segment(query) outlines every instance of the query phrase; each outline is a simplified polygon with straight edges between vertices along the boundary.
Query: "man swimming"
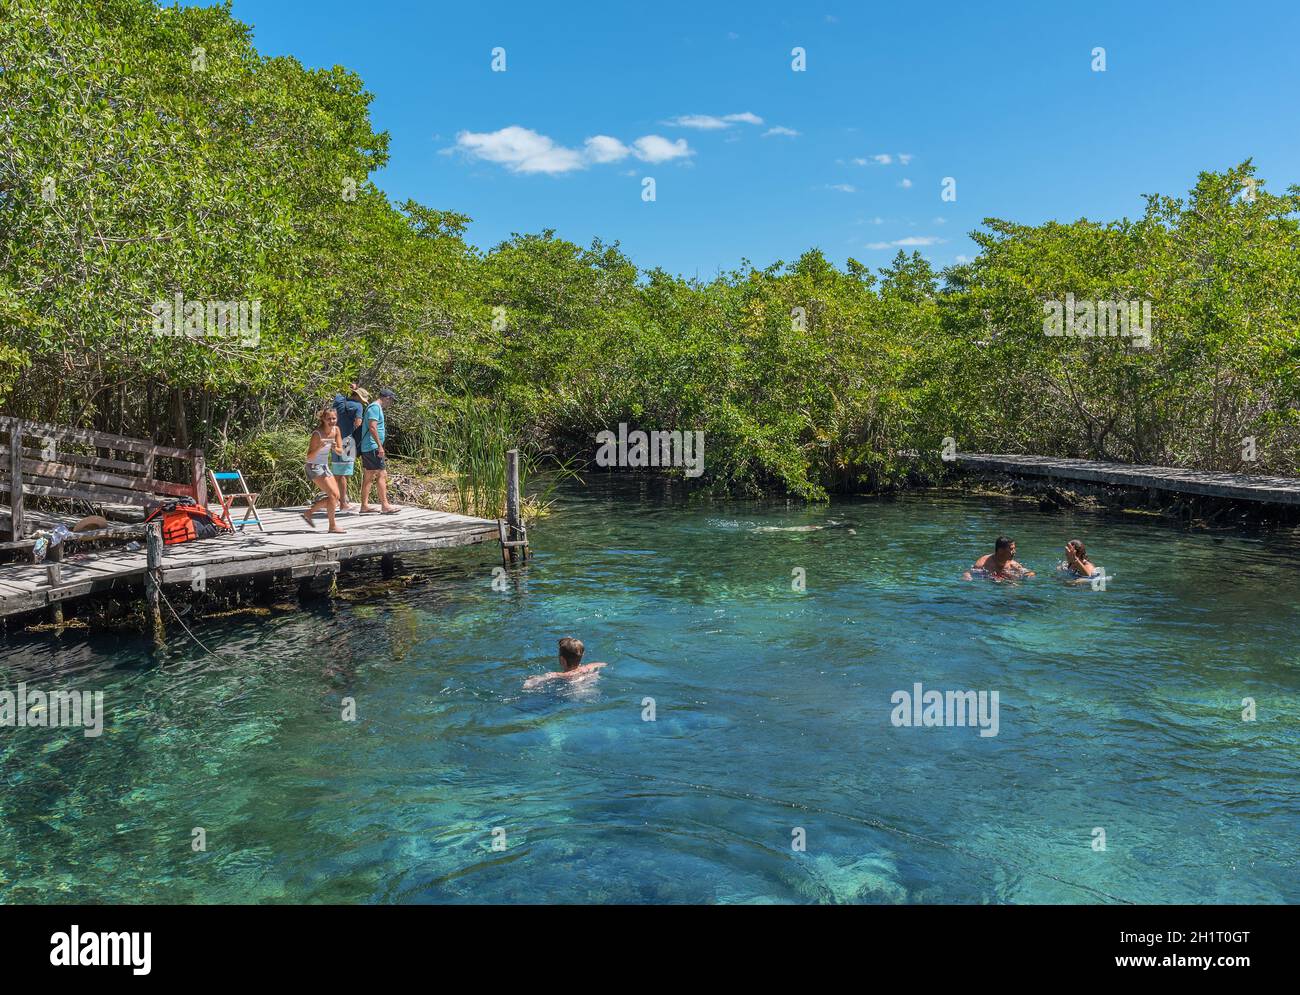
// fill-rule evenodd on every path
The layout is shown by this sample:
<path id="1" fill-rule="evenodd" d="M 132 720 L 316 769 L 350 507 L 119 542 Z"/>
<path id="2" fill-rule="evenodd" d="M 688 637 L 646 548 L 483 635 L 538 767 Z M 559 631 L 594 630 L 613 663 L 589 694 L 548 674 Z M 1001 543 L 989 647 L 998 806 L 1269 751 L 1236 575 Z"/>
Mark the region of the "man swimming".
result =
<path id="1" fill-rule="evenodd" d="M 966 571 L 963 576 L 963 580 L 973 580 L 973 572 L 978 571 L 998 582 L 1005 579 L 1029 577 L 1035 576 L 1034 572 L 1027 569 L 1015 560 L 1016 544 L 1012 539 L 1001 535 L 995 542 L 995 551 L 991 554 L 985 554 L 977 559 L 970 570 Z"/>
<path id="2" fill-rule="evenodd" d="M 578 639 L 566 637 L 559 640 L 559 654 L 562 670 L 534 676 L 527 679 L 523 685 L 525 689 L 533 688 L 553 679 L 581 680 L 591 675 L 608 664 L 601 661 L 583 665 L 581 661 L 585 650 L 584 644 Z"/>

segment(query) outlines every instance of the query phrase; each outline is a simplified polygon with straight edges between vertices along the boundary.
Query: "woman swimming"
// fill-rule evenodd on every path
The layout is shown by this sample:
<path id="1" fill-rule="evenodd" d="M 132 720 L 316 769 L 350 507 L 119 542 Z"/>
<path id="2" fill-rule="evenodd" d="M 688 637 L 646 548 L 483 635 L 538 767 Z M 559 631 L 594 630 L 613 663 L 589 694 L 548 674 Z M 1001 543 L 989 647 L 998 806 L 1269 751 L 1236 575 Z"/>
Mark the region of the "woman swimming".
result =
<path id="1" fill-rule="evenodd" d="M 1065 571 L 1080 579 L 1088 579 L 1094 576 L 1100 568 L 1095 565 L 1089 560 L 1083 543 L 1075 538 L 1066 543 L 1065 550 L 1066 560 L 1059 564 L 1058 569 Z"/>

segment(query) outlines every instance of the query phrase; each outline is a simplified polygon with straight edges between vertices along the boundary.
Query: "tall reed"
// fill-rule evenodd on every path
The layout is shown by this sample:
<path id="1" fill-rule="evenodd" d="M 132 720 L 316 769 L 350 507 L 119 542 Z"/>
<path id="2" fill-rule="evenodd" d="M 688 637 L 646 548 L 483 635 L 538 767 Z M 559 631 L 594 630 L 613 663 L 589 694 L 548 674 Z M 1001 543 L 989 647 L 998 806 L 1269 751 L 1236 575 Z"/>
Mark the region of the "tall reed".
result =
<path id="1" fill-rule="evenodd" d="M 568 464 L 555 461 L 554 472 L 539 480 L 546 456 L 518 443 L 519 428 L 506 408 L 497 400 L 477 398 L 468 392 L 452 403 L 449 417 L 436 426 L 425 419 L 410 433 L 408 450 L 428 467 L 439 466 L 451 475 L 457 512 L 486 518 L 502 517 L 505 513 L 507 488 L 506 453 L 511 447 L 520 449 L 520 488 L 526 516 L 532 517 L 544 511 L 559 480 L 573 474 Z"/>

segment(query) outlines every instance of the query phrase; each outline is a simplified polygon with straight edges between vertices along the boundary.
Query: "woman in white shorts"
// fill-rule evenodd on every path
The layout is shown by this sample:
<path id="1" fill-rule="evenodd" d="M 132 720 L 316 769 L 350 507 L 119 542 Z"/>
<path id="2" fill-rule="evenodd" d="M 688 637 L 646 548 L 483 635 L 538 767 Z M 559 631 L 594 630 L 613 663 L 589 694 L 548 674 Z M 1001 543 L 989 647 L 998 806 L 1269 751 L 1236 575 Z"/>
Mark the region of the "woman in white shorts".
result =
<path id="1" fill-rule="evenodd" d="M 337 414 L 332 406 L 318 411 L 318 424 L 311 434 L 305 468 L 309 483 L 319 487 L 325 496 L 310 506 L 303 516 L 308 525 L 315 529 L 313 515 L 322 508 L 327 512 L 330 533 L 344 533 L 335 523 L 335 511 L 339 496 L 338 486 L 331 473 L 329 462 L 331 455 L 343 454 L 343 443 L 337 424 Z"/>

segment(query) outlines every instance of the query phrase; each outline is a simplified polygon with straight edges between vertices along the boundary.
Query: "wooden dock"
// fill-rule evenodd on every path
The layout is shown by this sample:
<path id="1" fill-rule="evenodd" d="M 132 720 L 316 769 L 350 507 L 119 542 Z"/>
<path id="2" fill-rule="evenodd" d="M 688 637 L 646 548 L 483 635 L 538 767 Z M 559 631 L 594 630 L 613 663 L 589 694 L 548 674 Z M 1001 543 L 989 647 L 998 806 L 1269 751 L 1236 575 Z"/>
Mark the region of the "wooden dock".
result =
<path id="1" fill-rule="evenodd" d="M 1300 506 L 1300 478 L 1264 476 L 1092 461 L 1031 456 L 958 453 L 958 463 L 963 467 L 1070 481 L 1104 484 L 1252 502 Z"/>
<path id="2" fill-rule="evenodd" d="M 336 519 L 345 534 L 329 534 L 324 513 L 316 515 L 316 529 L 310 528 L 300 515 L 304 508 L 260 510 L 266 533 L 251 525 L 235 534 L 165 547 L 161 572 L 163 584 L 182 584 L 196 590 L 214 580 L 280 572 L 297 579 L 335 573 L 342 561 L 357 557 L 380 556 L 469 545 L 499 538 L 497 521 L 408 507 L 393 515 L 342 513 Z M 145 540 L 142 530 L 139 549 L 110 548 L 71 553 L 60 563 L 58 586 L 49 586 L 46 564 L 13 564 L 0 566 L 0 617 L 29 611 L 93 593 L 110 590 L 133 591 L 143 587 L 147 566 Z"/>

